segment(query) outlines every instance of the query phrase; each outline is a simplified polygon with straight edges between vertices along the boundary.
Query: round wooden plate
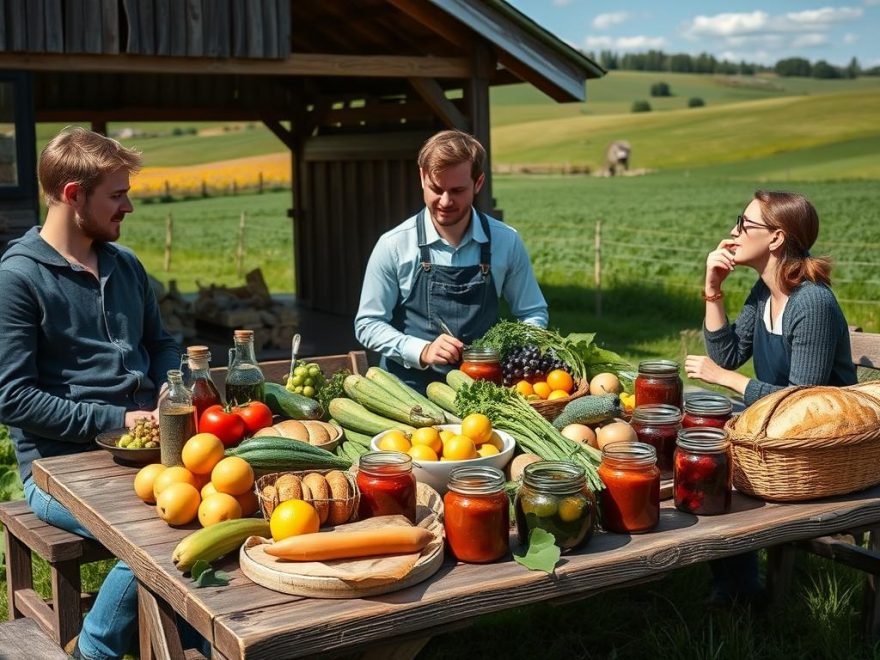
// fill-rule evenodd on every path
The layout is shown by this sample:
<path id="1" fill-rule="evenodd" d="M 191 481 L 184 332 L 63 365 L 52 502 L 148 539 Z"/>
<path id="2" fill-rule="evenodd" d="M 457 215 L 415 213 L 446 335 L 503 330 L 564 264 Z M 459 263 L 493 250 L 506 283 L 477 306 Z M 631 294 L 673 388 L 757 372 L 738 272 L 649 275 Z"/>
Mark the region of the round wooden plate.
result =
<path id="1" fill-rule="evenodd" d="M 443 505 L 441 496 L 427 485 L 418 482 L 416 524 L 421 524 L 435 533 L 435 540 L 426 547 L 410 572 L 400 579 L 361 579 L 357 581 L 349 581 L 335 577 L 303 575 L 290 570 L 291 564 L 285 564 L 288 570 L 278 570 L 278 561 L 260 550 L 268 541 L 260 537 L 250 537 L 242 546 L 240 552 L 240 565 L 243 573 L 257 584 L 284 593 L 307 597 L 340 599 L 368 597 L 392 592 L 417 584 L 434 574 L 442 565 L 444 557 L 443 528 L 442 523 Z"/>

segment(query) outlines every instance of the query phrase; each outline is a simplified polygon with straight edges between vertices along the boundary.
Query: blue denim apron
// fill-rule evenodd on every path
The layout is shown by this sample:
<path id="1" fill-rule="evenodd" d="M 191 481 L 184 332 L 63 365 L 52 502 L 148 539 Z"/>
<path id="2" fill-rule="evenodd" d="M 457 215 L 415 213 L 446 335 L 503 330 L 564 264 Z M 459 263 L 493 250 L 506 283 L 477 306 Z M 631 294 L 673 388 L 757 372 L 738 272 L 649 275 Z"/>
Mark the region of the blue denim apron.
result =
<path id="1" fill-rule="evenodd" d="M 790 377 L 790 357 L 786 349 L 785 343 L 782 335 L 777 335 L 768 331 L 764 322 L 762 313 L 761 318 L 757 319 L 755 331 L 753 335 L 753 362 L 757 380 L 777 386 L 788 386 Z M 769 298 L 765 304 L 770 305 Z"/>
<path id="2" fill-rule="evenodd" d="M 392 314 L 391 325 L 405 334 L 432 341 L 443 332 L 437 321 L 442 319 L 457 338 L 467 344 L 482 336 L 497 320 L 499 303 L 491 272 L 491 238 L 488 220 L 482 212 L 477 212 L 483 230 L 488 239 L 486 243 L 481 244 L 480 263 L 468 266 L 443 266 L 432 264 L 425 232 L 426 212 L 423 208 L 416 219 L 418 244 L 420 249 L 421 265 L 417 270 L 413 285 L 406 299 L 398 303 Z M 396 361 L 382 356 L 380 363 L 382 367 L 422 393 L 430 382 L 441 380 L 454 365 L 437 365 L 424 370 L 406 368 Z"/>

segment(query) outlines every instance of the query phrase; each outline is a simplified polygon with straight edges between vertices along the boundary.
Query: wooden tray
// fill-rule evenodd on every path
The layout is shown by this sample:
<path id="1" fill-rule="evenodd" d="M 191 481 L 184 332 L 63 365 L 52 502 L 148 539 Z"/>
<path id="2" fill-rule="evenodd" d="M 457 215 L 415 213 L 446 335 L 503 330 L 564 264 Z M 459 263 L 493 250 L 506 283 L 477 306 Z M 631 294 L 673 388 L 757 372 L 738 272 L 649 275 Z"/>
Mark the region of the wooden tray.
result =
<path id="1" fill-rule="evenodd" d="M 267 588 L 289 594 L 308 597 L 340 599 L 368 597 L 392 592 L 417 584 L 434 574 L 443 563 L 444 553 L 443 528 L 442 523 L 443 505 L 441 496 L 427 485 L 418 482 L 416 523 L 429 529 L 435 533 L 435 540 L 425 548 L 414 566 L 403 578 L 390 580 L 385 578 L 353 582 L 335 577 L 305 575 L 295 572 L 296 563 L 284 563 L 264 553 L 261 549 L 268 541 L 260 537 L 250 537 L 242 546 L 240 552 L 240 565 L 243 573 L 254 582 Z M 339 527 L 355 529 L 367 520 Z"/>

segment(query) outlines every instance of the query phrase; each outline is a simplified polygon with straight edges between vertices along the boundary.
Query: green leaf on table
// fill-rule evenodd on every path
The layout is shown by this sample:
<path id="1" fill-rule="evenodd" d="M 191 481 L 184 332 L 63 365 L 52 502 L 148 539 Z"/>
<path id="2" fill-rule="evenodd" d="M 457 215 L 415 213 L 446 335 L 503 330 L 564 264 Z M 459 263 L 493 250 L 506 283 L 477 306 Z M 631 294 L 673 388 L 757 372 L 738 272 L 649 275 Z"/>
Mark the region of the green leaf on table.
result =
<path id="1" fill-rule="evenodd" d="M 532 570 L 540 570 L 552 575 L 561 555 L 560 549 L 555 545 L 553 535 L 540 528 L 533 528 L 529 534 L 528 547 L 524 555 L 513 554 L 515 561 Z"/>
<path id="2" fill-rule="evenodd" d="M 204 571 L 211 569 L 211 564 L 208 562 L 202 559 L 195 561 L 190 571 L 193 580 L 197 580 Z"/>
<path id="3" fill-rule="evenodd" d="M 203 571 L 199 574 L 198 578 L 194 580 L 196 585 L 198 588 L 205 587 L 228 586 L 230 579 L 230 575 L 222 571 L 216 571 L 212 568 L 208 569 Z"/>

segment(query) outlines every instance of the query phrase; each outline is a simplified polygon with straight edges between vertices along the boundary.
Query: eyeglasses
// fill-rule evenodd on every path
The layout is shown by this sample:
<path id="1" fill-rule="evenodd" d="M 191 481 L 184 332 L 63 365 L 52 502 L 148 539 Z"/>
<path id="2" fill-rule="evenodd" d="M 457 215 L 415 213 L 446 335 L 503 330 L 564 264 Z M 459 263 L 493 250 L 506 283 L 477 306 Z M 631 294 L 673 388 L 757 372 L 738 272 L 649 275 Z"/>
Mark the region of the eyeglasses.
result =
<path id="1" fill-rule="evenodd" d="M 738 233 L 747 233 L 747 222 L 749 227 L 754 227 L 773 229 L 769 225 L 752 221 L 743 215 L 737 215 L 736 226 Z"/>

